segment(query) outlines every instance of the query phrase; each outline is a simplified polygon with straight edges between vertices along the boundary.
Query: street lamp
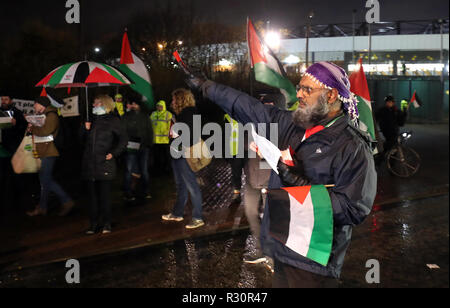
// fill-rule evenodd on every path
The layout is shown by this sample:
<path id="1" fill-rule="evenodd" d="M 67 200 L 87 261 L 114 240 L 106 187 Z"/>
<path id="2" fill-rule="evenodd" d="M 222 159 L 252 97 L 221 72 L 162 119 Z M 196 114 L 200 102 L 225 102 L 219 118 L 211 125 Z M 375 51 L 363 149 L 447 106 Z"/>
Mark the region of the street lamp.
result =
<path id="1" fill-rule="evenodd" d="M 279 48 L 280 46 L 280 42 L 281 40 L 280 35 L 278 32 L 272 31 L 268 31 L 270 32 L 267 32 L 264 38 L 264 39 L 266 43 L 270 48 L 275 50 Z"/>
<path id="2" fill-rule="evenodd" d="M 99 47 L 95 47 L 94 50 L 94 52 L 98 54 L 99 52 L 100 54 L 101 49 Z"/>

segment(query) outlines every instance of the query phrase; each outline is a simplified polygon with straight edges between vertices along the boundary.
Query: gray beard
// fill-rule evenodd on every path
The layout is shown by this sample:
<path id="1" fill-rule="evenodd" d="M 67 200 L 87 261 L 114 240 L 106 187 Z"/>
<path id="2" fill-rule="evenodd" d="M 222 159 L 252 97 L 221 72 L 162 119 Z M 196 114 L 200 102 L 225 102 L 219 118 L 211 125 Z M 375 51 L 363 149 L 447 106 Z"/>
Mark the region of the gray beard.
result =
<path id="1" fill-rule="evenodd" d="M 308 129 L 318 125 L 320 122 L 326 118 L 330 110 L 329 105 L 327 101 L 327 94 L 326 92 L 319 96 L 316 103 L 311 106 L 309 105 L 303 108 L 299 107 L 293 114 L 293 123 L 305 129 Z"/>

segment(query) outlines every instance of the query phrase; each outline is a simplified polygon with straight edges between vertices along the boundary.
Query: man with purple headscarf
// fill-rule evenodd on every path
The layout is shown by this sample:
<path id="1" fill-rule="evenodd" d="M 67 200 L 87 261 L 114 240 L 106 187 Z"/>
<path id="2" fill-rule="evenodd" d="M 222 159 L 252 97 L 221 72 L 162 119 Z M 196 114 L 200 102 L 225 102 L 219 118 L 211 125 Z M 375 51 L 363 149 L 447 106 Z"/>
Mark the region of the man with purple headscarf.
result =
<path id="1" fill-rule="evenodd" d="M 261 242 L 264 254 L 274 259 L 275 269 L 273 280 L 273 287 L 337 287 L 343 264 L 346 251 L 350 243 L 353 226 L 360 224 L 370 213 L 376 194 L 377 178 L 371 148 L 372 143 L 369 136 L 358 129 L 358 112 L 354 96 L 350 91 L 350 85 L 347 75 L 343 69 L 330 62 L 320 62 L 310 66 L 297 87 L 299 103 L 298 109 L 293 112 L 281 110 L 272 106 L 261 105 L 256 99 L 234 89 L 213 82 L 190 73 L 187 82 L 191 88 L 201 90 L 204 96 L 214 102 L 235 119 L 243 124 L 278 123 L 278 146 L 281 151 L 289 149 L 293 163 L 286 164 L 281 159 L 278 165 L 279 174 L 272 172 L 268 189 L 276 189 L 282 187 L 331 184 L 335 186 L 328 189 L 333 211 L 333 241 L 331 255 L 326 267 L 298 254 L 273 237 L 270 232 L 271 225 L 270 218 L 277 210 L 276 204 L 266 203 L 261 230 Z"/>

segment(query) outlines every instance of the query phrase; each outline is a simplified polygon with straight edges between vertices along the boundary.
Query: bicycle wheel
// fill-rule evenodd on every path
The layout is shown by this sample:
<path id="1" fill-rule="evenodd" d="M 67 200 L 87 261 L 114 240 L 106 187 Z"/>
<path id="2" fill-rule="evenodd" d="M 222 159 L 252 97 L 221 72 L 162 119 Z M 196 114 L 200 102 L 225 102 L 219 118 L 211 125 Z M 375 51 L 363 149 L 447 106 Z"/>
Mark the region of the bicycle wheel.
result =
<path id="1" fill-rule="evenodd" d="M 397 176 L 406 178 L 411 176 L 415 174 L 418 170 L 420 166 L 420 157 L 417 152 L 410 148 L 403 145 L 397 145 L 391 150 L 389 152 L 387 156 L 387 166 L 390 172 Z"/>

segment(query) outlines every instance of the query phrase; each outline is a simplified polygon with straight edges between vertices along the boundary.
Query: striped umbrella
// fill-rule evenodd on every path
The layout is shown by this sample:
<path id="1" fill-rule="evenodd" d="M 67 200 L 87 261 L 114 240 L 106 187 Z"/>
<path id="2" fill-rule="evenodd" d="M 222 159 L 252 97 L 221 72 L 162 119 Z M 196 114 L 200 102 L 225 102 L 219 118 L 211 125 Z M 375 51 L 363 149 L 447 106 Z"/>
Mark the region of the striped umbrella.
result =
<path id="1" fill-rule="evenodd" d="M 86 87 L 109 86 L 113 86 L 130 85 L 131 83 L 123 74 L 116 69 L 108 65 L 94 62 L 83 61 L 81 62 L 65 64 L 57 68 L 51 72 L 36 85 L 37 88 L 39 86 L 61 88 L 62 87 Z"/>
<path id="2" fill-rule="evenodd" d="M 117 86 L 129 85 L 132 83 L 123 74 L 116 69 L 110 66 L 105 64 L 87 61 L 80 61 L 82 62 L 71 63 L 60 66 L 52 71 L 38 83 L 37 82 L 36 87 L 42 86 L 47 87 L 61 88 L 82 87 L 86 88 L 86 113 L 87 121 L 89 121 L 88 102 L 88 87 Z"/>

